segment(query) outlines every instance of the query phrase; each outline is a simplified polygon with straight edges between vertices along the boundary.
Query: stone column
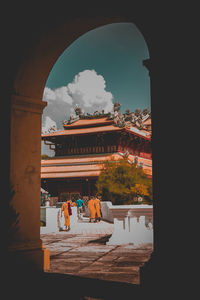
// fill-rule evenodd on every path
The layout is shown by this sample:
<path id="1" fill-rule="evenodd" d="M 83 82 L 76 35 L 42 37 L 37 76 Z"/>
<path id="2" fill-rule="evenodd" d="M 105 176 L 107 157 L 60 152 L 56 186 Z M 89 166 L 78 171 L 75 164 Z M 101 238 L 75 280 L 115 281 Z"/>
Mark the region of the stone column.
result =
<path id="1" fill-rule="evenodd" d="M 34 99 L 22 96 L 13 96 L 11 100 L 11 138 L 10 165 L 10 180 L 15 192 L 14 196 L 11 202 L 12 206 L 19 215 L 19 222 L 17 226 L 18 229 L 9 247 L 9 252 L 19 254 L 24 263 L 29 263 L 34 268 L 41 270 L 43 269 L 44 258 L 43 254 L 42 243 L 40 237 L 40 186 L 41 150 L 41 118 L 42 112 L 47 103 L 37 99 Z"/>

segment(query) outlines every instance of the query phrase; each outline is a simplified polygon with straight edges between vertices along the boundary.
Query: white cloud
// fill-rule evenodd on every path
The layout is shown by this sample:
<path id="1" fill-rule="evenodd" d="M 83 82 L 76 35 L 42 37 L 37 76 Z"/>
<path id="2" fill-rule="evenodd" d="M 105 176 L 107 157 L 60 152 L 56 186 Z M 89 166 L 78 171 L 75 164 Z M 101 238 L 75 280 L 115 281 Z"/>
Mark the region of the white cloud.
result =
<path id="1" fill-rule="evenodd" d="M 62 101 L 67 103 L 71 105 L 73 101 L 73 100 L 69 94 L 68 95 L 67 87 L 63 86 L 63 87 L 58 88 L 54 90 L 51 89 L 47 87 L 45 87 L 43 95 L 43 100 L 48 101 L 46 102 L 53 101 Z"/>
<path id="2" fill-rule="evenodd" d="M 72 83 L 67 84 L 67 89 L 69 94 L 72 98 L 75 104 L 78 104 L 85 112 L 92 113 L 97 110 L 101 111 L 103 108 L 106 113 L 112 109 L 113 105 L 112 101 L 113 97 L 112 93 L 105 91 L 106 84 L 104 79 L 102 75 L 98 75 L 95 70 L 86 70 L 76 75 Z"/>
<path id="3" fill-rule="evenodd" d="M 52 100 L 52 101 L 56 100 L 56 96 L 54 91 L 47 87 L 45 87 L 43 95 L 43 100 L 47 101 Z"/>
<path id="4" fill-rule="evenodd" d="M 62 129 L 62 121 L 68 119 L 69 119 L 71 113 L 75 113 L 73 108 L 77 104 L 81 107 L 83 112 L 88 113 L 94 113 L 94 111 L 100 111 L 104 110 L 106 113 L 112 110 L 113 106 L 113 97 L 112 93 L 106 91 L 106 83 L 102 75 L 98 75 L 95 70 L 85 70 L 75 75 L 73 82 L 69 83 L 67 86 L 63 86 L 53 90 L 47 87 L 45 87 L 43 95 L 43 100 L 48 102 L 48 104 L 43 111 L 42 124 L 45 129 L 47 124 L 50 120 L 55 120 L 58 129 Z"/>

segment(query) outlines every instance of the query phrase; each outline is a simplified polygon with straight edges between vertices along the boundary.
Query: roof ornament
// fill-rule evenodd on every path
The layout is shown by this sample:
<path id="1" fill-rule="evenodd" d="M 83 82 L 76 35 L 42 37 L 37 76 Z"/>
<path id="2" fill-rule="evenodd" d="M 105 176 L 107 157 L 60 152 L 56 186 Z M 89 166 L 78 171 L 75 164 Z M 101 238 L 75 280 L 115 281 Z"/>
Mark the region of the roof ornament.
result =
<path id="1" fill-rule="evenodd" d="M 145 126 L 143 124 L 141 115 L 138 115 L 137 119 L 136 120 L 136 126 L 139 128 L 137 129 L 141 129 Z"/>
<path id="2" fill-rule="evenodd" d="M 63 125 L 67 125 L 69 122 L 70 121 L 64 120 L 62 122 Z"/>
<path id="3" fill-rule="evenodd" d="M 129 128 L 134 127 L 138 129 L 139 130 L 145 130 L 151 134 L 151 123 L 145 121 L 152 117 L 151 116 L 150 109 L 146 108 L 142 110 L 140 108 L 136 108 L 134 112 L 132 112 L 128 109 L 126 110 L 124 114 L 120 113 L 121 103 L 117 102 L 113 104 L 113 108 L 110 112 L 106 113 L 105 112 L 104 110 L 100 111 L 97 110 L 92 113 L 84 113 L 80 106 L 77 103 L 74 108 L 75 114 L 70 114 L 70 118 L 68 121 L 66 120 L 63 121 L 63 125 L 66 125 L 71 124 L 75 122 L 80 119 L 94 119 L 98 118 L 107 117 L 107 119 L 113 120 L 115 125 L 121 128 L 125 127 Z"/>
<path id="4" fill-rule="evenodd" d="M 123 118 L 119 118 L 117 124 L 117 126 L 121 127 L 121 128 L 126 126 L 126 123 Z"/>
<path id="5" fill-rule="evenodd" d="M 68 124 L 71 124 L 78 120 L 79 120 L 79 116 L 71 113 L 70 116 L 70 120 L 69 118 Z"/>
<path id="6" fill-rule="evenodd" d="M 50 125 L 48 126 L 42 127 L 42 132 L 41 130 L 42 135 L 45 134 L 46 134 L 58 131 L 58 129 L 56 123 L 54 125 Z"/>
<path id="7" fill-rule="evenodd" d="M 136 112 L 131 112 L 128 108 L 124 114 L 121 114 L 120 112 L 121 104 L 118 102 L 117 101 L 114 105 L 113 110 L 110 115 L 110 119 L 113 119 L 116 126 L 123 127 L 128 126 L 126 127 L 131 127 L 131 125 L 136 127 L 140 130 L 145 129 L 147 129 L 145 125 L 142 123 L 146 120 L 147 120 L 150 115 L 150 111 L 146 107 L 142 112 L 140 108 L 138 108 L 134 111 Z"/>
<path id="8" fill-rule="evenodd" d="M 83 114 L 82 110 L 78 104 L 76 104 L 74 110 L 77 116 L 78 114 L 79 118 L 81 114 L 82 116 Z"/>
<path id="9" fill-rule="evenodd" d="M 142 111 L 138 108 L 134 111 L 136 112 L 131 112 L 129 111 L 131 110 L 127 109 L 124 115 L 124 119 L 126 123 L 126 126 L 131 126 L 131 125 L 138 128 L 140 130 L 144 129 L 147 130 L 148 130 L 148 126 L 147 126 L 143 123 L 151 116 L 150 112 L 148 108 L 146 108 Z"/>
<path id="10" fill-rule="evenodd" d="M 100 116 L 100 112 L 98 111 L 96 111 L 92 114 L 95 116 Z"/>
<path id="11" fill-rule="evenodd" d="M 76 116 L 75 115 L 71 113 L 70 116 L 70 120 L 72 121 L 76 119 Z"/>
<path id="12" fill-rule="evenodd" d="M 130 121 L 131 123 L 133 116 L 132 117 L 133 113 L 130 113 L 132 112 L 128 109 L 127 109 L 124 115 L 124 120 L 126 121 Z"/>
<path id="13" fill-rule="evenodd" d="M 126 122 L 125 121 L 124 115 L 119 112 L 119 110 L 121 106 L 119 103 L 115 103 L 114 108 L 114 113 L 113 111 L 110 117 L 112 119 L 113 119 L 116 126 L 121 127 L 121 128 L 126 126 Z"/>
<path id="14" fill-rule="evenodd" d="M 115 102 L 117 103 L 114 103 L 114 108 L 113 106 L 114 111 L 119 111 L 121 107 L 121 104 L 119 102 Z"/>
<path id="15" fill-rule="evenodd" d="M 146 108 L 142 111 L 142 115 L 145 116 L 149 116 L 150 114 L 150 112 L 148 108 Z"/>

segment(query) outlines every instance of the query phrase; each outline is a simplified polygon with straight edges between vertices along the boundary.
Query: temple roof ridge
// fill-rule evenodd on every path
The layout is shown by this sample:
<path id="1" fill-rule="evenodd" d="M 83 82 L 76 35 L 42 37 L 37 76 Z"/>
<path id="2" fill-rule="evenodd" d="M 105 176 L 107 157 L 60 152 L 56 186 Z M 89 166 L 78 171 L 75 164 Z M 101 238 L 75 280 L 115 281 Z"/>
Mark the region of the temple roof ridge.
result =
<path id="1" fill-rule="evenodd" d="M 147 108 L 142 111 L 140 109 L 136 109 L 135 112 L 131 112 L 128 108 L 123 115 L 119 110 L 121 105 L 118 103 L 116 103 L 112 111 L 105 113 L 103 109 L 102 112 L 96 111 L 92 114 L 84 114 L 78 105 L 75 109 L 76 115 L 71 114 L 69 120 L 63 120 L 63 126 L 64 130 L 59 130 L 52 128 L 46 133 L 42 136 L 77 134 L 89 133 L 88 130 L 92 132 L 110 131 L 124 129 L 137 134 L 144 137 L 150 138 L 151 134 L 151 113 Z"/>
<path id="2" fill-rule="evenodd" d="M 138 128 L 139 129 L 146 129 L 148 130 L 147 126 L 145 126 L 146 121 L 151 118 L 151 114 L 148 108 L 145 108 L 142 112 L 139 108 L 134 111 L 136 112 L 131 112 L 128 108 L 124 114 L 120 113 L 120 110 L 121 104 L 117 102 L 114 105 L 113 110 L 105 114 L 104 110 L 100 111 L 102 112 L 96 111 L 92 114 L 87 113 L 85 114 L 83 113 L 81 108 L 76 104 L 75 109 L 74 108 L 76 115 L 72 114 L 70 114 L 70 119 L 68 120 L 63 120 L 63 126 L 66 130 L 67 129 L 73 128 L 73 123 L 76 127 L 79 120 L 88 120 L 88 123 L 89 124 L 95 124 L 94 122 L 90 122 L 90 120 L 95 120 L 104 119 L 104 122 L 109 120 L 113 120 L 114 125 L 120 127 L 133 126 Z M 80 125 L 84 123 L 84 122 L 79 122 Z M 86 125 L 87 123 L 87 122 L 85 122 Z"/>

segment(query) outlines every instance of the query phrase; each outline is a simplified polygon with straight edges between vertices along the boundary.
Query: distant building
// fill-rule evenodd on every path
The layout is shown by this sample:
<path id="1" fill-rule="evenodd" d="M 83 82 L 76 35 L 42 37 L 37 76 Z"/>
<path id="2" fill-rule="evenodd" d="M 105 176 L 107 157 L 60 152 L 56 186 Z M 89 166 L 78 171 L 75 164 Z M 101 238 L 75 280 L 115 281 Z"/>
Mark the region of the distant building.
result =
<path id="1" fill-rule="evenodd" d="M 63 126 L 64 130 L 56 130 L 54 129 L 50 132 L 42 134 L 42 139 L 46 145 L 49 145 L 50 149 L 55 151 L 55 156 L 41 161 L 41 186 L 46 190 L 54 197 L 58 197 L 58 201 L 62 201 L 68 198 L 88 196 L 89 197 L 95 193 L 95 184 L 101 172 L 104 162 L 109 159 L 121 160 L 125 155 L 130 163 L 137 161 L 139 166 L 143 168 L 144 172 L 150 177 L 152 176 L 152 160 L 151 137 L 151 117 L 147 114 L 144 116 L 136 116 L 128 111 L 126 114 L 122 115 L 116 110 L 112 113 L 107 114 L 96 112 L 92 115 L 83 115 L 80 109 L 77 107 L 76 116 L 71 116 L 69 121 L 63 121 Z"/>

